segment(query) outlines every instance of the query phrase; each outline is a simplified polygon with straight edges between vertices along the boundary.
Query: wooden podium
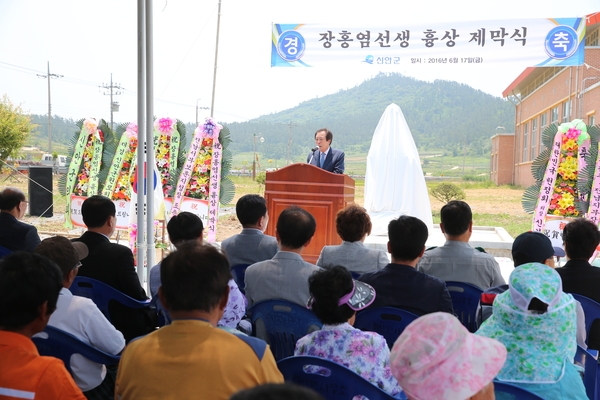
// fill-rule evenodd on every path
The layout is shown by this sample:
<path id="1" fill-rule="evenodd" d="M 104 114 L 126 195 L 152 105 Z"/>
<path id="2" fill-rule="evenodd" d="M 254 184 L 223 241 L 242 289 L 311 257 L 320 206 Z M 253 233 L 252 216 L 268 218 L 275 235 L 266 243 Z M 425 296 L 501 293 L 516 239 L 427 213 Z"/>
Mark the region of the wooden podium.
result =
<path id="1" fill-rule="evenodd" d="M 309 164 L 299 163 L 290 165 L 279 170 L 266 173 L 265 196 L 270 219 L 266 232 L 269 235 L 275 236 L 277 220 L 282 210 L 294 205 L 302 208 L 309 212 L 315 217 L 317 224 L 316 231 L 309 246 L 303 251 L 303 258 L 308 262 L 315 263 L 324 245 L 340 245 L 342 241 L 336 232 L 335 219 L 337 212 L 348 204 L 354 202 L 355 186 L 354 180 L 347 175 L 331 173 Z"/>

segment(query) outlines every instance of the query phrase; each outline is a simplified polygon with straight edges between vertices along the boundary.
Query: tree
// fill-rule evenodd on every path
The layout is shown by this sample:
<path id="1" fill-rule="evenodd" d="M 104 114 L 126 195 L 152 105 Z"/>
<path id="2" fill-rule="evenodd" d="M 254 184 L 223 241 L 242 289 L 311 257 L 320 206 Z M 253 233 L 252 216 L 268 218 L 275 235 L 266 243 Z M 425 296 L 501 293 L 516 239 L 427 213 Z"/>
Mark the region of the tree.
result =
<path id="1" fill-rule="evenodd" d="M 36 128 L 36 125 L 32 124 L 28 115 L 24 114 L 21 107 L 13 105 L 5 93 L 0 102 L 0 160 L 4 161 L 9 157 L 15 154 L 23 145 L 29 133 Z"/>
<path id="2" fill-rule="evenodd" d="M 445 204 L 452 200 L 463 200 L 467 197 L 464 192 L 461 188 L 454 184 L 450 183 L 443 183 L 438 185 L 430 191 L 431 195 L 435 198 L 441 202 Z"/>

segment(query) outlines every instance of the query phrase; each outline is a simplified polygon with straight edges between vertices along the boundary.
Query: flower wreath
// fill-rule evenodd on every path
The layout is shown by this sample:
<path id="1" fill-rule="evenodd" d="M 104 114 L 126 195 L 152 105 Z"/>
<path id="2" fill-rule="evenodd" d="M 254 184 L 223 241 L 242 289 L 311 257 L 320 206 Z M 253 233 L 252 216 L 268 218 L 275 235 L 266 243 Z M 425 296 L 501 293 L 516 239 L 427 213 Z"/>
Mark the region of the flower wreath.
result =
<path id="1" fill-rule="evenodd" d="M 78 124 L 81 128 L 73 148 L 73 154 L 71 158 L 64 183 L 63 193 L 67 195 L 88 196 L 98 194 L 99 186 L 99 175 L 102 159 L 104 141 L 105 141 L 104 133 L 98 128 L 98 124 L 95 119 L 91 118 L 82 119 Z M 67 227 L 71 227 L 71 207 L 66 207 L 65 223 Z"/>
<path id="2" fill-rule="evenodd" d="M 110 167 L 103 190 L 102 194 L 112 200 L 122 200 L 129 201 L 131 198 L 131 173 L 133 170 L 138 142 L 137 139 L 137 124 L 130 123 L 121 136 Z"/>
<path id="3" fill-rule="evenodd" d="M 228 202 L 232 200 L 235 190 L 233 183 L 227 176 L 231 165 L 231 155 L 226 148 L 230 141 L 228 129 L 218 124 L 211 118 L 206 118 L 205 122 L 196 129 L 189 148 L 189 152 L 186 161 L 181 167 L 178 180 L 174 184 L 173 203 L 171 211 L 171 216 L 179 214 L 184 196 L 207 201 L 208 205 L 207 239 L 210 243 L 216 240 L 216 230 L 219 203 Z"/>
<path id="4" fill-rule="evenodd" d="M 597 127 L 588 128 L 583 121 L 577 119 L 570 122 L 564 123 L 559 126 L 555 124 L 545 129 L 542 135 L 542 141 L 546 149 L 540 153 L 532 165 L 532 172 L 537 182 L 525 191 L 522 202 L 525 211 L 534 214 L 533 225 L 533 231 L 543 231 L 547 215 L 568 218 L 587 216 L 590 204 L 588 200 L 592 191 L 593 175 L 596 170 L 599 131 Z M 600 209 L 600 200 L 597 208 Z"/>
<path id="5" fill-rule="evenodd" d="M 169 118 L 158 118 L 154 124 L 154 143 L 156 164 L 160 175 L 164 196 L 169 196 L 173 189 L 171 182 L 172 175 L 176 174 L 178 163 L 179 145 L 181 140 L 179 131 L 177 129 L 177 120 Z"/>

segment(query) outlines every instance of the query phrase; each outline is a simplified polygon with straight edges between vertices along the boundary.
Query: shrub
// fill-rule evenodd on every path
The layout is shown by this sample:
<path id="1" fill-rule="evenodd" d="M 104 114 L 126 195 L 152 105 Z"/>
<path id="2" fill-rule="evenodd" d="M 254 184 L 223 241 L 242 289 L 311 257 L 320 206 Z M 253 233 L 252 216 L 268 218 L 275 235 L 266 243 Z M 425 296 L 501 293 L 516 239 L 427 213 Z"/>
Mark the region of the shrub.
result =
<path id="1" fill-rule="evenodd" d="M 450 183 L 442 183 L 431 189 L 431 195 L 435 198 L 441 202 L 445 204 L 452 200 L 464 200 L 466 197 L 465 192 L 458 186 L 454 184 Z"/>
<path id="2" fill-rule="evenodd" d="M 256 182 L 260 185 L 265 185 L 266 181 L 266 172 L 261 172 L 257 174 L 256 175 Z"/>

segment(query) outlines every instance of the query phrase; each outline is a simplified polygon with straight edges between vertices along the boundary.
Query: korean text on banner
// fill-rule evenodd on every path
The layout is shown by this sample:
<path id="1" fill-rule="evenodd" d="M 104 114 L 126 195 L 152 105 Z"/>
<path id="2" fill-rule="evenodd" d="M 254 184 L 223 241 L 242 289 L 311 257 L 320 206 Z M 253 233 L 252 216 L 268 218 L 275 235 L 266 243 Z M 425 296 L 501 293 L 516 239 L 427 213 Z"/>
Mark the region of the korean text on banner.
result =
<path id="1" fill-rule="evenodd" d="M 487 64 L 513 62 L 523 63 L 524 67 L 535 66 L 566 66 L 583 64 L 584 56 L 585 18 L 568 18 L 538 19 L 523 19 L 459 22 L 446 22 L 412 25 L 384 26 L 376 25 L 351 26 L 331 24 L 272 24 L 271 67 L 303 67 L 333 64 L 378 66 L 391 65 L 400 66 L 434 64 Z"/>

